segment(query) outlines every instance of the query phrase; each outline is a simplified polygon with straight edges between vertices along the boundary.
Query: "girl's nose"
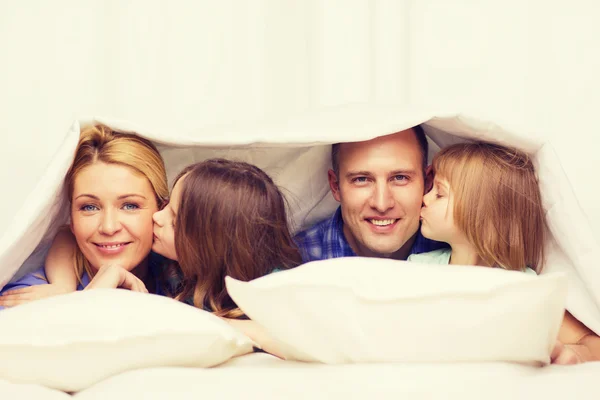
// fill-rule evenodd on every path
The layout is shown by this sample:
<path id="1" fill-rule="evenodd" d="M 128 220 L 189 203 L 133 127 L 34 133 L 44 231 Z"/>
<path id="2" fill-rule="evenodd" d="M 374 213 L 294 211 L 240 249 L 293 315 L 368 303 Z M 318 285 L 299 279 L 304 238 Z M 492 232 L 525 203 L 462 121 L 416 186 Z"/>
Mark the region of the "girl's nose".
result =
<path id="1" fill-rule="evenodd" d="M 160 226 L 162 226 L 162 210 L 160 211 L 158 211 L 153 214 L 152 218 L 154 222 L 155 223 Z"/>
<path id="2" fill-rule="evenodd" d="M 428 192 L 428 193 L 424 195 L 423 200 L 423 206 L 426 207 L 431 200 L 431 199 L 433 195 L 433 189 Z"/>

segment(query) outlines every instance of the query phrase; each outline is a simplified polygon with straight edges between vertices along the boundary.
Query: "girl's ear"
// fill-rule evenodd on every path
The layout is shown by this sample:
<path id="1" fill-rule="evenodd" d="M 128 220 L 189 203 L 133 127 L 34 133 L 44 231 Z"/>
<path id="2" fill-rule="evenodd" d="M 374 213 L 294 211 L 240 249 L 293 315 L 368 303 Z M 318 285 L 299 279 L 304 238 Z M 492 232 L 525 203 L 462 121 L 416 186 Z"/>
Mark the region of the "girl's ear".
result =
<path id="1" fill-rule="evenodd" d="M 434 173 L 433 175 L 432 165 L 430 165 L 425 168 L 424 175 L 424 194 L 428 193 L 432 188 L 433 187 Z"/>

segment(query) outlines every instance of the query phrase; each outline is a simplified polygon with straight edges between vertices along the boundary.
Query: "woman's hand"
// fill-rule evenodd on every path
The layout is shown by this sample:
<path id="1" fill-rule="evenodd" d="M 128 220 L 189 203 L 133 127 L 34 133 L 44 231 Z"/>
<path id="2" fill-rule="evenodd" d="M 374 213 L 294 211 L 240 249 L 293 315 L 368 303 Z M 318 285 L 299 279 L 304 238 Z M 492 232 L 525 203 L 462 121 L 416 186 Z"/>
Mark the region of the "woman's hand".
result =
<path id="1" fill-rule="evenodd" d="M 131 272 L 118 265 L 108 265 L 106 266 L 102 266 L 92 280 L 84 290 L 102 288 L 122 288 L 143 293 L 149 293 L 143 282 Z"/>
<path id="2" fill-rule="evenodd" d="M 0 306 L 7 307 L 12 307 L 32 301 L 54 296 L 68 293 L 74 291 L 57 284 L 41 284 L 7 291 L 0 296 Z"/>

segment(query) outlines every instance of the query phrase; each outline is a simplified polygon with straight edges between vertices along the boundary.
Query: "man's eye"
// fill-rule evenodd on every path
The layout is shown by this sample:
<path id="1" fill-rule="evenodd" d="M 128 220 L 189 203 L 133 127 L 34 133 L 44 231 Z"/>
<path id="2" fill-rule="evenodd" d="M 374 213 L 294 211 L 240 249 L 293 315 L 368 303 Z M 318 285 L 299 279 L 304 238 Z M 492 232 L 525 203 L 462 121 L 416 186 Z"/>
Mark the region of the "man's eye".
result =
<path id="1" fill-rule="evenodd" d="M 409 180 L 408 176 L 404 175 L 397 175 L 393 177 L 393 180 L 397 182 L 405 182 Z"/>
<path id="2" fill-rule="evenodd" d="M 352 182 L 357 183 L 362 183 L 367 182 L 367 177 L 356 177 L 352 179 Z"/>
<path id="3" fill-rule="evenodd" d="M 87 204 L 82 206 L 78 209 L 81 211 L 88 212 L 92 212 L 98 210 L 98 209 L 96 206 Z"/>
<path id="4" fill-rule="evenodd" d="M 123 205 L 123 209 L 130 211 L 139 209 L 139 206 L 137 204 L 131 203 L 127 203 Z"/>

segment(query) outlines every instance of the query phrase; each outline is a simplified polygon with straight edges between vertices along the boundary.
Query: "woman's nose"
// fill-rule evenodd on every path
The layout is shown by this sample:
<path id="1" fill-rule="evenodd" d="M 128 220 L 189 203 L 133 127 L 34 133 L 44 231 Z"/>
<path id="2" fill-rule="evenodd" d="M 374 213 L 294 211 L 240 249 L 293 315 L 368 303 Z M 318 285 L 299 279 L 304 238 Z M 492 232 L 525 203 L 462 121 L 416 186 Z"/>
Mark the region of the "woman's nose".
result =
<path id="1" fill-rule="evenodd" d="M 121 229 L 121 224 L 118 217 L 119 217 L 118 212 L 119 211 L 107 210 L 103 213 L 99 229 L 102 234 L 109 235 L 113 235 Z"/>

